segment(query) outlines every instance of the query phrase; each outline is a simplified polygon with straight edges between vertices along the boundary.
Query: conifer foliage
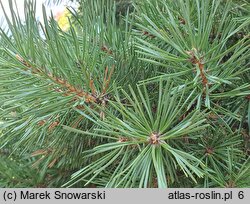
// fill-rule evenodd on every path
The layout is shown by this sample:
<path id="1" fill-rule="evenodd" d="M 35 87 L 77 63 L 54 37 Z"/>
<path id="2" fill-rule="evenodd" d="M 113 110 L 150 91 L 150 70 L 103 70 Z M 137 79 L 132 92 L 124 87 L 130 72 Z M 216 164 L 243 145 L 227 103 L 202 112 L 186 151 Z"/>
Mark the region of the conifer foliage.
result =
<path id="1" fill-rule="evenodd" d="M 8 30 L 1 29 L 0 34 L 0 187 L 110 187 L 114 188 L 129 187 L 151 188 L 184 187 L 250 187 L 250 33 L 250 5 L 248 1 L 240 0 L 139 0 L 129 1 L 93 0 L 80 0 L 79 10 L 68 8 L 71 15 L 68 30 L 62 30 L 57 21 L 43 10 L 43 22 L 37 21 L 35 14 L 35 1 L 25 1 L 25 11 L 14 12 L 15 2 L 9 0 L 11 16 L 5 15 L 8 25 Z M 19 12 L 25 12 L 25 21 L 21 20 Z"/>

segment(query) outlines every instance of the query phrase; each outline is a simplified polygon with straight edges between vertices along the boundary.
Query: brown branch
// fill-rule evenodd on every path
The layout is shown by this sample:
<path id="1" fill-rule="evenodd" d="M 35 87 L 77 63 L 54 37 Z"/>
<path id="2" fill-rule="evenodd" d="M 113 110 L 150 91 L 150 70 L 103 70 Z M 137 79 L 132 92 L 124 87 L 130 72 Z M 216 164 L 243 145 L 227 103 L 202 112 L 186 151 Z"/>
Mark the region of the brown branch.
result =
<path id="1" fill-rule="evenodd" d="M 16 57 L 18 60 L 19 61 L 27 68 L 26 71 L 29 69 L 33 72 L 31 73 L 39 73 L 43 72 L 39 69 L 34 67 L 29 63 L 22 58 L 22 57 L 17 54 L 16 53 Z"/>
<path id="2" fill-rule="evenodd" d="M 96 102 L 96 97 L 90 94 L 89 93 L 77 88 L 70 84 L 65 80 L 55 76 L 54 77 L 52 73 L 47 73 L 43 72 L 46 76 L 50 78 L 53 82 L 58 84 L 66 88 L 66 95 L 75 94 L 79 97 L 83 97 L 85 98 L 85 102 L 88 103 L 92 102 Z M 34 73 L 42 74 L 40 73 L 42 73 L 41 69 L 33 66 L 28 62 L 23 59 L 23 58 L 18 55 L 16 55 L 16 57 L 20 62 Z M 59 89 L 59 92 L 61 92 L 61 89 Z"/>
<path id="3" fill-rule="evenodd" d="M 205 75 L 204 66 L 204 62 L 203 64 L 202 59 L 198 59 L 195 55 L 193 50 L 189 51 L 187 51 L 187 54 L 189 54 L 191 58 L 189 59 L 190 61 L 193 65 L 197 65 L 200 71 L 200 75 L 202 80 L 202 82 L 204 89 L 205 89 L 208 84 L 208 81 Z"/>
<path id="4" fill-rule="evenodd" d="M 84 91 L 75 87 L 67 82 L 67 81 L 54 76 L 50 73 L 46 75 L 50 78 L 50 79 L 58 84 L 59 84 L 67 89 L 66 92 L 68 95 L 71 94 L 75 94 L 80 97 L 85 97 L 85 102 L 88 103 L 92 102 L 96 102 L 96 98 L 97 97 L 93 96 L 87 92 Z"/>
<path id="5" fill-rule="evenodd" d="M 107 102 L 108 97 L 106 96 L 106 92 L 108 88 L 114 69 L 114 64 L 112 67 L 109 73 L 107 72 L 109 71 L 108 67 L 106 67 L 103 81 L 102 89 L 97 95 L 97 91 L 94 85 L 94 81 L 91 79 L 89 83 L 91 83 L 89 85 L 91 90 L 91 94 L 75 87 L 69 83 L 65 80 L 55 76 L 51 73 L 50 72 L 46 73 L 47 72 L 42 71 L 42 69 L 32 66 L 29 62 L 25 61 L 21 56 L 17 55 L 16 54 L 16 58 L 27 68 L 26 70 L 30 69 L 34 73 L 40 74 L 41 75 L 43 74 L 55 83 L 60 85 L 66 89 L 67 90 L 63 90 L 60 88 L 55 88 L 53 89 L 57 92 L 63 93 L 63 95 L 67 96 L 71 95 L 75 95 L 72 100 L 73 101 L 74 101 L 78 100 L 77 96 L 81 98 L 85 98 L 85 102 L 88 103 L 92 103 L 101 104 L 102 107 L 105 107 Z M 53 122 L 49 125 L 49 130 L 51 130 L 58 126 L 60 122 L 58 120 Z M 38 122 L 38 125 L 42 126 L 48 121 L 46 120 L 42 120 Z M 105 115 L 103 111 L 101 111 L 100 114 L 100 118 L 104 119 Z M 77 105 L 76 108 L 81 109 L 85 107 L 81 105 Z"/>
<path id="6" fill-rule="evenodd" d="M 200 74 L 202 79 L 203 88 L 204 86 L 205 88 L 208 83 L 208 81 L 204 73 L 204 64 L 199 61 L 198 60 L 197 64 L 200 70 Z"/>

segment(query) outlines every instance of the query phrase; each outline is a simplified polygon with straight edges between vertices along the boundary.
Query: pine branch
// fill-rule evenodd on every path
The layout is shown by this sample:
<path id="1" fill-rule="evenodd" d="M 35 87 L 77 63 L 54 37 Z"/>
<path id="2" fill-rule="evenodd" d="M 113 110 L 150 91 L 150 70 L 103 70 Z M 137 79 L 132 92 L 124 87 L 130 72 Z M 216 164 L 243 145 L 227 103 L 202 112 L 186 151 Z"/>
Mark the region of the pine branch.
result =
<path id="1" fill-rule="evenodd" d="M 84 97 L 86 103 L 96 102 L 97 100 L 97 98 L 89 93 L 79 89 L 70 84 L 65 80 L 57 77 L 55 75 L 54 77 L 52 73 L 47 73 L 43 72 L 41 68 L 36 67 L 32 66 L 29 62 L 25 61 L 23 58 L 18 55 L 16 55 L 16 58 L 25 66 L 29 69 L 31 69 L 32 73 L 41 74 L 42 73 L 52 81 L 57 84 L 61 85 L 63 87 L 67 89 L 64 91 L 66 96 L 71 95 L 75 95 L 81 98 Z M 61 91 L 60 89 L 59 91 Z M 76 99 L 75 97 L 74 99 Z"/>
<path id="2" fill-rule="evenodd" d="M 187 54 L 191 55 L 190 56 L 190 61 L 193 65 L 197 65 L 198 69 L 199 67 L 200 72 L 201 80 L 202 78 L 203 90 L 205 91 L 208 84 L 208 80 L 206 76 L 205 77 L 204 63 L 202 58 L 200 59 L 199 59 L 195 56 L 195 52 L 197 52 L 197 51 L 194 47 L 193 50 L 189 51 L 187 51 Z"/>

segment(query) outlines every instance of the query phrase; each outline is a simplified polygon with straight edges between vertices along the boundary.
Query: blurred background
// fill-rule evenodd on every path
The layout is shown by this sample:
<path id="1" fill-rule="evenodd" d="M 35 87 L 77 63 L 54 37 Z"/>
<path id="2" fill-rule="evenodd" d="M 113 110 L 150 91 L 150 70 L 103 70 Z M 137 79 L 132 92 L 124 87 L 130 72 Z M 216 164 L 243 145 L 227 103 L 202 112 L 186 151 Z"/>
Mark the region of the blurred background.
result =
<path id="1" fill-rule="evenodd" d="M 68 17 L 69 13 L 66 8 L 68 6 L 76 8 L 79 6 L 76 2 L 68 0 L 62 0 L 58 1 L 54 0 L 35 0 L 36 4 L 36 15 L 38 20 L 43 21 L 42 6 L 44 4 L 48 15 L 49 15 L 51 10 L 52 12 L 54 17 L 58 22 L 60 26 L 63 30 L 67 30 L 68 26 L 67 15 Z M 5 19 L 5 15 L 3 10 L 2 7 L 3 6 L 6 13 L 10 18 L 11 14 L 11 13 L 9 9 L 9 0 L 0 0 L 2 6 L 0 8 L 0 26 L 3 30 L 7 28 L 7 24 Z M 15 0 L 15 8 L 18 8 L 19 14 L 22 19 L 24 19 L 24 1 L 26 0 Z"/>

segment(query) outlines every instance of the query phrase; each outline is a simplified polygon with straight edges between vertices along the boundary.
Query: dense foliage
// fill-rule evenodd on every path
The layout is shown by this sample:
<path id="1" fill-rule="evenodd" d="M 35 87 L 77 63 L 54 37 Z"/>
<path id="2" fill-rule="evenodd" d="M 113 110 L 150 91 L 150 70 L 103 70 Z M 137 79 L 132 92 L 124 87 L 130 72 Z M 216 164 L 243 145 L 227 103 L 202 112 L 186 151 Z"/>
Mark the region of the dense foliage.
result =
<path id="1" fill-rule="evenodd" d="M 44 12 L 44 22 L 36 21 L 34 2 L 27 1 L 25 8 L 25 21 L 21 20 L 10 1 L 11 17 L 6 16 L 10 30 L 1 30 L 0 35 L 0 187 L 160 187 L 250 187 L 250 48 L 250 5 L 249 1 L 219 0 L 138 0 L 131 1 L 81 0 L 79 10 L 70 9 L 69 27 L 67 31 L 61 29 L 57 21 Z"/>

